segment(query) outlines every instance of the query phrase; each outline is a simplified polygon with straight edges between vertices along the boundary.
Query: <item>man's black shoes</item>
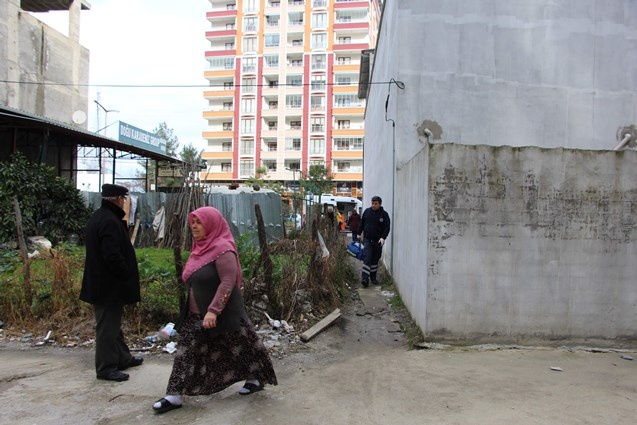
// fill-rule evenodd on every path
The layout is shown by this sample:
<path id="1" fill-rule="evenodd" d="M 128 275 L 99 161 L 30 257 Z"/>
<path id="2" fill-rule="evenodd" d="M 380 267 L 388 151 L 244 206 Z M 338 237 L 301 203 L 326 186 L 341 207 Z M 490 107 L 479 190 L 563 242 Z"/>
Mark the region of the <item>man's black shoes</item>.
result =
<path id="1" fill-rule="evenodd" d="M 369 285 L 368 281 L 362 281 L 361 284 L 363 288 L 367 288 Z"/>
<path id="2" fill-rule="evenodd" d="M 144 361 L 143 357 L 132 357 L 130 361 L 124 366 L 117 367 L 120 371 L 128 369 L 129 367 L 133 367 L 140 366 L 143 362 Z"/>
<path id="3" fill-rule="evenodd" d="M 97 379 L 104 380 L 121 382 L 129 379 L 129 374 L 118 371 L 111 371 L 106 373 L 97 375 Z"/>

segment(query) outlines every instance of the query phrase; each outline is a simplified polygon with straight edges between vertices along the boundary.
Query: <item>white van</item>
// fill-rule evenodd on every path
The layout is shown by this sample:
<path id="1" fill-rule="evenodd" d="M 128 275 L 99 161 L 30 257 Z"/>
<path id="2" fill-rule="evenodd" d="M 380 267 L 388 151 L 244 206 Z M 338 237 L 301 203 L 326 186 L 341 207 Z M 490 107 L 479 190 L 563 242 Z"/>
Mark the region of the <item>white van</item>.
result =
<path id="1" fill-rule="evenodd" d="M 314 196 L 307 195 L 305 198 L 306 203 L 313 204 L 322 204 L 324 210 L 326 206 L 330 205 L 339 210 L 347 217 L 348 212 L 356 209 L 361 215 L 363 204 L 359 199 L 353 197 L 343 196 L 337 196 L 330 194 L 322 194 L 319 201 L 319 195 L 312 195 Z"/>

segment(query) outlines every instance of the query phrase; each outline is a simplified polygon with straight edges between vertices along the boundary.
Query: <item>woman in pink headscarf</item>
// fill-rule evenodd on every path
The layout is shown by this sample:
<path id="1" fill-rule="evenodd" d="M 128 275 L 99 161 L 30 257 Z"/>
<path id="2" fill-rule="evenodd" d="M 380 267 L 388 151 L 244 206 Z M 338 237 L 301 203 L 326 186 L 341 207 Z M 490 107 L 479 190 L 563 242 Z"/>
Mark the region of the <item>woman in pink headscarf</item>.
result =
<path id="1" fill-rule="evenodd" d="M 246 313 L 241 292 L 241 269 L 234 239 L 226 221 L 217 209 L 210 207 L 202 207 L 189 214 L 189 223 L 193 237 L 192 251 L 181 276 L 188 287 L 187 313 L 179 325 L 180 347 L 175 358 L 165 397 L 157 401 L 152 408 L 157 414 L 182 407 L 183 395 L 208 395 L 218 392 L 239 381 L 247 380 L 238 393 L 245 395 L 259 391 L 267 384 L 277 385 L 277 380 L 269 355 L 255 331 Z"/>

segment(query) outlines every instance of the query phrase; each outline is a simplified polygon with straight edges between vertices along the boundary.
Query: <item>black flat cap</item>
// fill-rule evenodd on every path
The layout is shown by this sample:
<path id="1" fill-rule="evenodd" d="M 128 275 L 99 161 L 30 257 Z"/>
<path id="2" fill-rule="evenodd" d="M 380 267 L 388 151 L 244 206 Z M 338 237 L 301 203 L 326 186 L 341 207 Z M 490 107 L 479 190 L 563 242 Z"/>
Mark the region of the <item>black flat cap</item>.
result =
<path id="1" fill-rule="evenodd" d="M 110 184 L 103 184 L 101 193 L 102 197 L 108 197 L 127 196 L 129 191 L 126 187 L 118 185 Z"/>

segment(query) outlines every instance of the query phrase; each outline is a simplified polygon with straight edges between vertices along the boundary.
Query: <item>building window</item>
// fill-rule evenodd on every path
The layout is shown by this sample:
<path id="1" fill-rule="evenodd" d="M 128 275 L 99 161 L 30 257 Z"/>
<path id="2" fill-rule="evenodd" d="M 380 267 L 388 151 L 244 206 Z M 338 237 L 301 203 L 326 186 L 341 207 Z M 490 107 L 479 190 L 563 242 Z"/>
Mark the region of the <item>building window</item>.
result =
<path id="1" fill-rule="evenodd" d="M 346 65 L 351 64 L 351 57 L 338 57 L 337 60 L 337 64 L 340 65 Z"/>
<path id="2" fill-rule="evenodd" d="M 290 124 L 290 129 L 293 130 L 301 130 L 301 121 L 291 121 Z"/>
<path id="3" fill-rule="evenodd" d="M 232 131 L 232 122 L 223 122 L 222 127 L 224 132 L 225 131 Z"/>
<path id="4" fill-rule="evenodd" d="M 256 32 L 258 28 L 258 26 L 257 28 L 258 22 L 257 17 L 246 17 L 244 20 L 244 29 L 242 29 L 246 32 Z"/>
<path id="5" fill-rule="evenodd" d="M 327 34 L 325 33 L 315 33 L 311 35 L 311 48 L 314 49 L 323 49 L 327 48 Z"/>
<path id="6" fill-rule="evenodd" d="M 229 42 L 231 43 L 225 43 L 225 50 L 234 50 L 235 48 L 235 43 L 233 42 Z"/>
<path id="7" fill-rule="evenodd" d="M 263 161 L 263 166 L 270 172 L 276 172 L 277 168 L 276 163 L 275 161 Z"/>
<path id="8" fill-rule="evenodd" d="M 242 139 L 240 142 L 240 154 L 243 155 L 253 155 L 255 146 L 254 145 L 254 140 L 252 139 Z"/>
<path id="9" fill-rule="evenodd" d="M 264 55 L 264 59 L 265 65 L 266 67 L 275 68 L 279 67 L 279 56 L 277 55 Z"/>
<path id="10" fill-rule="evenodd" d="M 302 67 L 303 63 L 302 64 L 302 59 L 293 59 L 292 61 L 291 59 L 290 65 L 293 67 Z"/>
<path id="11" fill-rule="evenodd" d="M 361 102 L 357 95 L 348 94 L 344 95 L 335 95 L 335 103 L 337 107 L 357 107 L 362 106 Z"/>
<path id="12" fill-rule="evenodd" d="M 323 96 L 311 96 L 311 109 L 315 111 L 324 110 L 325 108 L 325 97 Z"/>
<path id="13" fill-rule="evenodd" d="M 338 162 L 336 163 L 337 167 L 337 171 L 340 172 L 349 172 L 350 170 L 350 162 Z"/>
<path id="14" fill-rule="evenodd" d="M 351 85 L 351 77 L 336 77 L 336 85 Z"/>
<path id="15" fill-rule="evenodd" d="M 311 86 L 312 90 L 322 91 L 325 90 L 325 76 L 323 75 L 315 75 L 311 77 L 312 81 Z"/>
<path id="16" fill-rule="evenodd" d="M 313 55 L 312 58 L 312 70 L 325 70 L 326 68 L 326 56 L 323 54 L 319 54 L 317 55 Z"/>
<path id="17" fill-rule="evenodd" d="M 277 122 L 275 121 L 272 121 L 268 122 L 268 130 L 277 130 Z"/>
<path id="18" fill-rule="evenodd" d="M 232 172 L 232 164 L 229 162 L 223 162 L 225 163 L 221 163 L 221 172 Z"/>
<path id="19" fill-rule="evenodd" d="M 242 81 L 242 93 L 247 94 L 254 94 L 256 91 L 256 79 L 254 78 L 243 78 Z"/>
<path id="20" fill-rule="evenodd" d="M 286 95 L 286 108 L 301 108 L 302 106 L 302 95 Z"/>
<path id="21" fill-rule="evenodd" d="M 223 110 L 229 111 L 233 110 L 233 102 L 224 102 L 223 105 Z"/>
<path id="22" fill-rule="evenodd" d="M 241 113 L 244 114 L 254 114 L 255 110 L 255 99 L 251 98 L 243 98 L 245 99 L 241 99 Z"/>
<path id="23" fill-rule="evenodd" d="M 270 142 L 267 144 L 268 150 L 268 151 L 273 152 L 277 151 L 277 143 L 275 142 Z"/>
<path id="24" fill-rule="evenodd" d="M 311 23 L 311 28 L 314 29 L 326 29 L 327 27 L 328 20 L 327 19 L 327 13 L 323 12 L 319 12 L 321 13 L 314 13 L 312 14 Z"/>
<path id="25" fill-rule="evenodd" d="M 310 155 L 321 155 L 325 153 L 325 139 L 319 138 L 321 139 L 310 139 L 309 150 Z"/>
<path id="26" fill-rule="evenodd" d="M 296 40 L 292 40 L 292 46 L 295 47 L 303 46 L 303 40 L 301 39 L 294 39 Z"/>
<path id="27" fill-rule="evenodd" d="M 350 127 L 350 120 L 338 120 L 337 123 L 337 128 L 340 129 L 349 129 Z"/>
<path id="28" fill-rule="evenodd" d="M 269 101 L 268 104 L 268 108 L 271 109 L 278 109 L 278 101 Z"/>
<path id="29" fill-rule="evenodd" d="M 336 150 L 363 150 L 363 138 L 355 137 L 350 138 L 336 138 L 334 139 Z"/>
<path id="30" fill-rule="evenodd" d="M 269 88 L 273 88 L 278 87 L 279 84 L 278 80 L 276 81 L 270 81 L 268 82 L 268 86 Z"/>
<path id="31" fill-rule="evenodd" d="M 301 139 L 299 138 L 286 138 L 286 150 L 289 151 L 300 151 L 301 149 Z"/>
<path id="32" fill-rule="evenodd" d="M 290 161 L 285 161 L 285 167 L 290 170 L 299 171 L 300 169 L 300 161 L 296 160 L 288 160 Z"/>
<path id="33" fill-rule="evenodd" d="M 225 27 L 226 27 L 226 30 L 234 30 L 236 28 L 236 24 L 234 23 L 227 23 Z"/>
<path id="34" fill-rule="evenodd" d="M 231 152 L 232 150 L 232 143 L 230 142 L 223 142 L 222 145 L 222 151 L 225 152 Z"/>
<path id="35" fill-rule="evenodd" d="M 224 90 L 233 90 L 234 88 L 234 83 L 232 82 L 224 82 Z"/>
<path id="36" fill-rule="evenodd" d="M 349 37 L 338 37 L 337 42 L 339 44 L 351 44 L 351 37 L 347 36 Z"/>
<path id="37" fill-rule="evenodd" d="M 252 160 L 242 160 L 240 161 L 239 174 L 242 176 L 250 176 L 254 175 L 254 161 Z"/>
<path id="38" fill-rule="evenodd" d="M 245 37 L 243 40 L 243 52 L 246 53 L 255 53 L 257 50 L 257 38 L 255 37 Z"/>
<path id="39" fill-rule="evenodd" d="M 242 62 L 242 68 L 243 72 L 254 73 L 256 72 L 256 58 L 254 57 L 245 57 Z"/>
<path id="40" fill-rule="evenodd" d="M 241 134 L 250 134 L 254 133 L 254 125 L 255 121 L 252 117 L 248 119 L 241 119 L 241 124 L 240 131 L 241 129 Z"/>
<path id="41" fill-rule="evenodd" d="M 287 77 L 287 82 L 286 80 L 287 85 L 294 86 L 302 86 L 302 76 L 298 75 L 290 75 L 288 76 Z"/>
<path id="42" fill-rule="evenodd" d="M 280 16 L 278 15 L 267 15 L 266 18 L 266 22 L 268 27 L 278 27 L 279 25 Z"/>
<path id="43" fill-rule="evenodd" d="M 325 118 L 323 117 L 312 117 L 311 120 L 311 131 L 314 132 L 324 132 L 325 130 Z"/>
<path id="44" fill-rule="evenodd" d="M 280 44 L 280 35 L 278 34 L 266 34 L 264 38 L 265 43 L 265 47 L 278 47 Z M 278 55 L 277 57 L 277 63 L 278 61 Z"/>

